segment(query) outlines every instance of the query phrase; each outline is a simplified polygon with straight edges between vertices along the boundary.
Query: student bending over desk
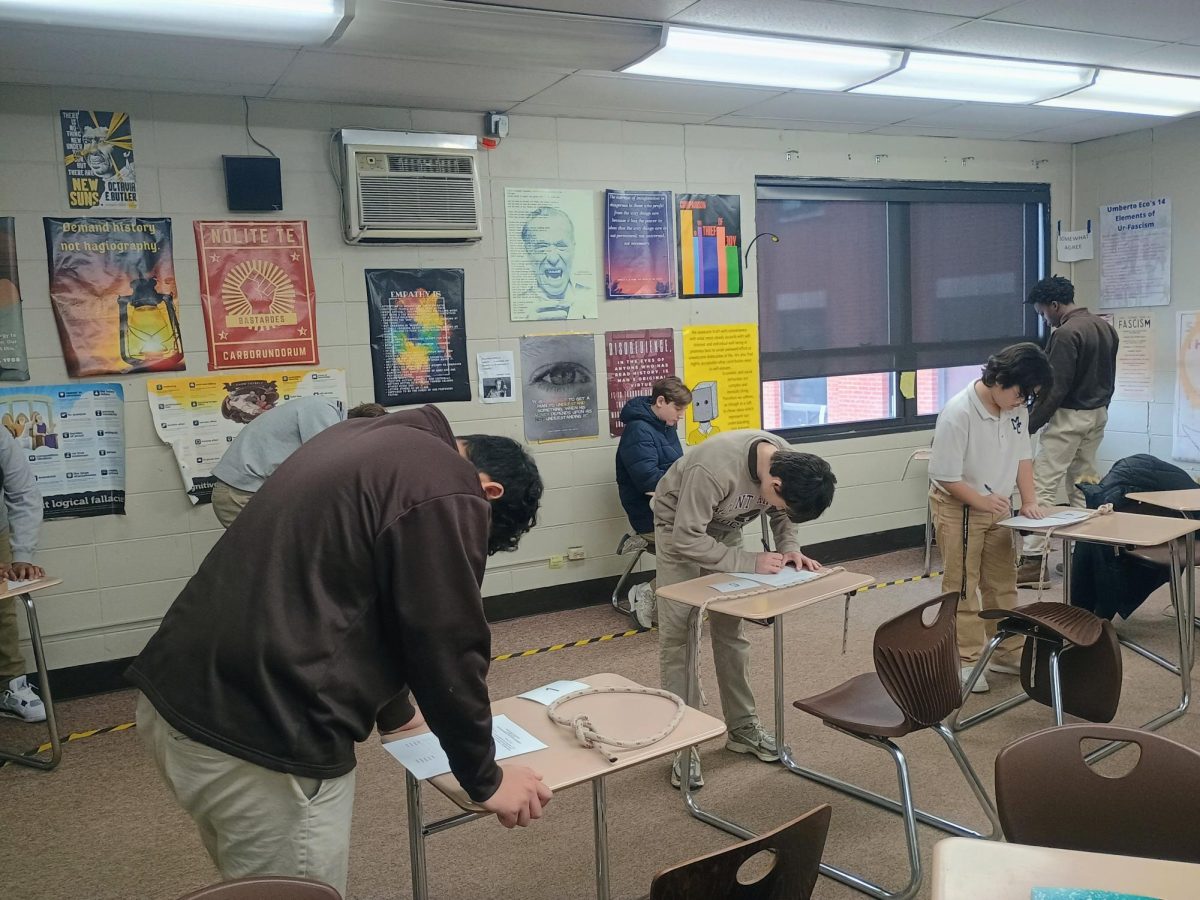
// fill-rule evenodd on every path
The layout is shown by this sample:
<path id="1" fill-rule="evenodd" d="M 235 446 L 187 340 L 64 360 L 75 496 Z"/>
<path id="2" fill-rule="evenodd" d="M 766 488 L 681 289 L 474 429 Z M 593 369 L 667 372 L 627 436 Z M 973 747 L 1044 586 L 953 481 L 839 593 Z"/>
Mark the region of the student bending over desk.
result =
<path id="1" fill-rule="evenodd" d="M 496 765 L 487 685 L 491 638 L 479 594 L 487 554 L 516 548 L 520 537 L 534 525 L 543 486 L 535 464 L 519 444 L 507 438 L 475 434 L 456 440 L 442 412 L 431 406 L 375 418 L 355 418 L 315 435 L 284 462 L 218 541 L 167 613 L 159 630 L 127 673 L 142 692 L 136 723 L 173 795 L 196 822 L 205 846 L 225 878 L 269 873 L 314 878 L 345 892 L 354 791 L 355 741 L 419 724 L 409 691 L 448 755 L 453 773 L 469 796 L 510 827 L 538 818 L 551 793 L 531 769 Z"/>

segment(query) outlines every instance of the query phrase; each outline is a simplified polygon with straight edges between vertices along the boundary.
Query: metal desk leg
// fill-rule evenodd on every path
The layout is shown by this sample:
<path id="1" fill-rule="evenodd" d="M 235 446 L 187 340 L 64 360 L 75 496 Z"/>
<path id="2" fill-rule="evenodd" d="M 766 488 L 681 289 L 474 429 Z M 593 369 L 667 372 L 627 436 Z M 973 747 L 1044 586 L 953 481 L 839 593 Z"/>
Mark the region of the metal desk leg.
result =
<path id="1" fill-rule="evenodd" d="M 33 598 L 30 593 L 18 595 L 25 608 L 30 637 L 40 684 L 40 695 L 44 705 L 46 714 L 46 724 L 49 731 L 51 756 L 48 760 L 0 750 L 0 759 L 42 770 L 52 770 L 60 763 L 62 753 L 48 671 L 44 655 L 42 640 Z"/>
<path id="2" fill-rule="evenodd" d="M 1072 557 L 1072 543 L 1070 539 L 1065 537 L 1062 539 L 1063 561 L 1063 603 L 1069 606 L 1071 603 L 1071 579 Z"/>
<path id="3" fill-rule="evenodd" d="M 420 781 L 406 770 L 406 787 L 411 874 L 414 900 L 428 900 L 428 891 L 425 846 L 425 836 L 422 809 Z"/>
<path id="4" fill-rule="evenodd" d="M 606 787 L 604 776 L 592 779 L 594 810 L 596 892 L 598 900 L 610 900 L 608 839 L 606 821 L 607 810 Z M 688 754 L 690 761 L 690 750 Z"/>

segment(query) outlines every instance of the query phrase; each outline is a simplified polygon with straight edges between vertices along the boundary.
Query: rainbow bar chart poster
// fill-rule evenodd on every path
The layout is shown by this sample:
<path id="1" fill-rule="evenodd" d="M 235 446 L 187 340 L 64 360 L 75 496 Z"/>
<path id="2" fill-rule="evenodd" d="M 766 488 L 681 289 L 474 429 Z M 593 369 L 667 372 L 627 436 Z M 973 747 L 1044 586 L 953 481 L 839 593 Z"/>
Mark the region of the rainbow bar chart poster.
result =
<path id="1" fill-rule="evenodd" d="M 679 294 L 680 298 L 709 297 L 738 297 L 742 295 L 742 238 L 740 224 L 740 196 L 713 194 L 676 194 L 679 273 Z"/>

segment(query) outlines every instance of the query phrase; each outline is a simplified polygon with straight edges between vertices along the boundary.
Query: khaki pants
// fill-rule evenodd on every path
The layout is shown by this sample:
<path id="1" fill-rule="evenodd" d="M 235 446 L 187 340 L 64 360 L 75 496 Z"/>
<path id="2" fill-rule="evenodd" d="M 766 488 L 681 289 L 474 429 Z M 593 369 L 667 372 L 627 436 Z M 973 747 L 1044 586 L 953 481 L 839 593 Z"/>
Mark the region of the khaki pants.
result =
<path id="1" fill-rule="evenodd" d="M 158 769 L 177 801 L 196 823 L 207 852 L 225 880 L 262 874 L 309 878 L 328 883 L 346 897 L 350 828 L 354 802 L 355 771 L 327 780 L 297 777 L 263 768 L 192 740 L 170 726 L 143 694 L 139 695 L 136 717 L 138 731 L 153 756 Z"/>
<path id="2" fill-rule="evenodd" d="M 758 721 L 753 693 L 749 683 L 750 643 L 744 636 L 742 618 L 712 612 L 706 625 L 711 641 L 723 715 L 727 729 L 732 730 Z M 695 607 L 660 597 L 656 598 L 660 647 L 660 673 L 662 688 L 685 699 L 689 706 L 700 708 L 699 686 L 694 683 L 688 692 L 688 674 L 691 668 L 692 645 L 690 623 L 699 610 Z M 697 565 L 673 553 L 670 546 L 669 533 L 666 529 L 656 529 L 657 582 L 659 586 L 667 586 L 709 574 Z M 729 546 L 741 546 L 741 532 L 734 532 L 723 540 Z"/>
<path id="3" fill-rule="evenodd" d="M 978 613 L 983 609 L 1010 609 L 1017 605 L 1016 569 L 1012 531 L 995 524 L 1008 516 L 969 511 L 969 547 L 966 559 L 966 596 L 959 604 L 956 623 L 959 654 L 963 664 L 977 662 L 987 641 L 994 635 L 996 622 L 979 618 Z M 943 591 L 960 592 L 963 584 L 963 504 L 937 493 L 931 495 L 937 540 L 944 560 Z M 992 660 L 1018 665 L 1020 645 L 998 649 Z"/>
<path id="4" fill-rule="evenodd" d="M 6 688 L 11 680 L 27 673 L 25 661 L 19 647 L 19 638 L 17 598 L 13 597 L 6 600 L 0 600 L 0 689 Z M 12 563 L 11 545 L 9 533 L 6 529 L 0 532 L 0 563 Z"/>
<path id="5" fill-rule="evenodd" d="M 254 496 L 254 492 L 248 492 L 232 486 L 215 478 L 211 499 L 214 512 L 223 527 L 228 528 L 246 505 Z"/>
<path id="6" fill-rule="evenodd" d="M 1074 486 L 1086 476 L 1096 476 L 1096 453 L 1103 437 L 1108 415 L 1107 409 L 1077 410 L 1059 408 L 1039 433 L 1037 453 L 1033 463 L 1035 487 L 1039 505 L 1052 506 L 1058 502 L 1060 488 L 1065 481 L 1066 495 L 1071 506 L 1082 507 L 1086 506 L 1082 493 Z M 1024 556 L 1041 556 L 1046 543 L 1044 535 L 1025 535 L 1022 552 Z"/>

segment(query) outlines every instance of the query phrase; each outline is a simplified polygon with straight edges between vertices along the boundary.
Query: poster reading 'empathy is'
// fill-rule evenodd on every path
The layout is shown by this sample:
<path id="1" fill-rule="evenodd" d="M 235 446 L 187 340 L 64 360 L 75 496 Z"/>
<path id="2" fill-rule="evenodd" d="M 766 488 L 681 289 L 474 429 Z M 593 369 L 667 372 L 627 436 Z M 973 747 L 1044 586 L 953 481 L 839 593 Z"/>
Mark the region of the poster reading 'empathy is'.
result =
<path id="1" fill-rule="evenodd" d="M 680 297 L 736 297 L 742 295 L 742 275 L 740 211 L 740 195 L 676 194 Z"/>
<path id="2" fill-rule="evenodd" d="M 471 400 L 470 375 L 467 360 L 464 291 L 464 273 L 462 269 L 369 269 L 365 271 L 370 319 L 370 340 L 376 402 L 388 406 Z"/>
<path id="3" fill-rule="evenodd" d="M 137 209 L 137 203 L 132 126 L 128 113 L 84 110 L 60 110 L 60 118 L 68 204 L 71 209 Z"/>
<path id="4" fill-rule="evenodd" d="M 29 381 L 29 374 L 24 333 L 20 289 L 17 268 L 17 254 L 14 217 L 0 217 L 0 381 Z"/>
<path id="5" fill-rule="evenodd" d="M 178 320 L 171 222 L 166 218 L 44 218 L 49 270 L 50 294 L 68 374 L 72 377 L 185 369 L 181 334 Z"/>
<path id="6" fill-rule="evenodd" d="M 683 331 L 683 348 L 685 381 L 693 392 L 693 401 L 686 418 L 686 435 L 689 446 L 699 444 L 709 437 L 724 431 L 762 427 L 757 326 L 753 324 L 685 327 Z"/>
<path id="7" fill-rule="evenodd" d="M 202 303 L 206 328 L 210 370 L 285 365 L 310 365 L 318 363 L 314 291 L 306 221 L 196 221 L 195 226 Z"/>
<path id="8" fill-rule="evenodd" d="M 520 342 L 522 389 L 522 407 L 526 440 L 547 441 L 598 436 L 597 391 L 594 340 L 592 334 L 563 334 L 521 337 Z"/>
<path id="9" fill-rule="evenodd" d="M 629 191 L 607 190 L 605 196 L 605 274 L 606 298 L 661 298 L 674 296 L 674 263 L 672 257 L 672 226 L 671 191 Z"/>
<path id="10" fill-rule="evenodd" d="M 624 405 L 633 397 L 649 395 L 651 386 L 661 378 L 675 374 L 674 341 L 672 328 L 648 330 L 616 331 L 605 333 L 605 350 L 608 387 L 609 425 L 611 437 L 619 437 L 623 432 L 624 424 L 619 417 Z"/>
<path id="11" fill-rule="evenodd" d="M 346 403 L 345 374 L 340 368 L 237 373 L 231 376 L 209 375 L 197 377 L 150 378 L 146 384 L 154 426 L 160 439 L 172 447 L 191 503 L 210 502 L 213 482 L 211 471 L 242 427 L 264 413 L 296 397 L 319 396 Z"/>
<path id="12" fill-rule="evenodd" d="M 50 519 L 125 513 L 125 444 L 123 418 L 124 402 L 122 385 L 115 383 L 74 383 L 0 388 L 0 421 L 26 453 L 44 503 L 44 517 Z"/>
<path id="13" fill-rule="evenodd" d="M 597 319 L 597 280 L 594 197 L 593 192 L 584 190 L 505 188 L 505 208 L 511 321 Z"/>

